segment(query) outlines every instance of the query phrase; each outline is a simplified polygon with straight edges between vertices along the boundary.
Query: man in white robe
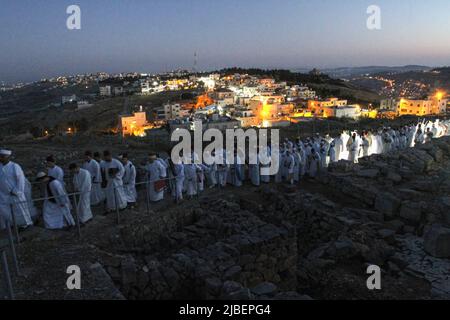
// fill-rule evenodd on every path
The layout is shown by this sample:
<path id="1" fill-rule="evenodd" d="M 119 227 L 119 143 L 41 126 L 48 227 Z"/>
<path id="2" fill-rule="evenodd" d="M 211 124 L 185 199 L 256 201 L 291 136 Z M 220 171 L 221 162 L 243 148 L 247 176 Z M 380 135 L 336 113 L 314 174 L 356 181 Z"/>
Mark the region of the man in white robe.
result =
<path id="1" fill-rule="evenodd" d="M 421 128 L 419 128 L 416 134 L 415 139 L 415 145 L 419 145 L 423 144 L 425 140 L 425 136 Z"/>
<path id="2" fill-rule="evenodd" d="M 198 182 L 198 186 L 197 188 L 199 192 L 203 192 L 205 188 L 206 176 L 208 168 L 207 166 L 201 163 L 199 164 L 197 164 L 197 172 Z"/>
<path id="3" fill-rule="evenodd" d="M 253 146 L 253 152 L 254 158 L 253 156 L 251 160 L 249 155 L 249 161 L 248 166 L 249 172 L 249 176 L 251 183 L 255 186 L 259 186 L 261 181 L 260 176 L 260 164 L 258 150 L 257 146 Z M 250 163 L 250 162 L 254 162 L 255 163 Z"/>
<path id="4" fill-rule="evenodd" d="M 45 227 L 48 229 L 62 229 L 67 227 L 69 228 L 75 225 L 75 222 L 71 214 L 71 207 L 70 200 L 63 186 L 59 180 L 49 176 L 43 172 L 37 174 L 37 180 L 43 183 L 45 188 L 45 198 L 43 208 L 43 215 Z"/>
<path id="5" fill-rule="evenodd" d="M 213 149 L 212 153 L 206 152 L 205 150 L 205 159 L 208 159 L 208 163 L 211 163 L 209 164 L 205 164 L 206 167 L 205 172 L 207 176 L 208 187 L 211 188 L 215 188 L 213 187 L 217 186 L 218 180 L 217 165 L 214 160 L 215 160 L 215 152 Z"/>
<path id="6" fill-rule="evenodd" d="M 47 171 L 47 175 L 54 178 L 58 180 L 62 183 L 63 186 L 65 186 L 64 177 L 64 172 L 62 168 L 56 165 L 56 162 L 53 156 L 48 156 L 46 160 Z"/>
<path id="7" fill-rule="evenodd" d="M 127 201 L 123 187 L 124 168 L 121 162 L 117 159 L 113 159 L 111 154 L 109 151 L 105 151 L 103 155 L 104 157 L 104 170 L 107 184 L 105 189 L 106 201 L 106 205 L 107 213 L 118 210 L 116 209 L 122 210 L 127 207 Z"/>
<path id="8" fill-rule="evenodd" d="M 167 173 L 168 171 L 169 182 L 171 186 L 171 191 L 172 197 L 176 203 L 177 203 L 183 200 L 183 190 L 185 175 L 184 171 L 184 167 L 182 163 L 174 163 L 171 158 L 167 158 L 168 168 Z"/>
<path id="9" fill-rule="evenodd" d="M 163 200 L 164 196 L 164 188 L 159 188 L 159 181 L 166 178 L 166 168 L 162 165 L 160 161 L 157 160 L 157 154 L 151 153 L 149 157 L 149 161 L 145 168 L 147 175 L 147 190 L 149 197 L 150 201 L 157 202 Z"/>
<path id="10" fill-rule="evenodd" d="M 24 228 L 33 225 L 29 208 L 29 203 L 25 194 L 26 180 L 23 172 L 20 166 L 10 160 L 12 153 L 10 150 L 0 150 L 0 227 L 2 230 L 5 226 L 4 221 L 9 221 L 12 226 L 12 215 L 14 214 L 15 219 L 18 226 Z"/>
<path id="11" fill-rule="evenodd" d="M 271 149 L 270 146 L 263 146 L 259 151 L 258 156 L 258 160 L 260 164 L 260 167 L 262 171 L 260 171 L 260 181 L 264 183 L 270 183 L 270 175 L 265 173 L 268 173 L 270 166 L 271 153 Z"/>
<path id="12" fill-rule="evenodd" d="M 289 184 L 293 184 L 294 180 L 294 176 L 295 160 L 290 149 L 285 150 L 285 154 L 282 165 L 285 173 L 285 181 L 289 183 Z"/>
<path id="13" fill-rule="evenodd" d="M 319 154 L 313 147 L 309 156 L 308 163 L 308 174 L 310 178 L 315 178 L 317 175 L 320 168 L 321 159 Z"/>
<path id="14" fill-rule="evenodd" d="M 302 159 L 301 160 L 301 155 L 297 147 L 294 147 L 293 152 L 294 162 L 293 177 L 293 181 L 296 183 L 300 181 L 300 175 Z"/>
<path id="15" fill-rule="evenodd" d="M 333 163 L 337 162 L 336 151 L 336 147 L 335 140 L 333 140 L 330 145 L 329 153 L 328 153 L 330 160 L 330 164 Z"/>
<path id="16" fill-rule="evenodd" d="M 105 200 L 105 195 L 101 187 L 102 183 L 102 177 L 100 165 L 92 156 L 92 152 L 86 150 L 85 157 L 85 161 L 83 164 L 82 168 L 89 171 L 92 179 L 91 203 L 93 206 L 97 205 L 101 203 Z"/>
<path id="17" fill-rule="evenodd" d="M 123 180 L 124 190 L 127 202 L 130 207 L 133 208 L 135 207 L 137 201 L 136 180 L 136 168 L 132 162 L 128 158 L 128 154 L 124 153 L 119 157 L 124 167 L 124 173 Z"/>
<path id="18" fill-rule="evenodd" d="M 84 224 L 93 218 L 93 216 L 90 203 L 92 186 L 92 179 L 90 174 L 87 170 L 80 168 L 76 163 L 72 163 L 69 168 L 73 176 L 73 185 L 76 193 L 79 193 L 77 205 L 78 215 L 81 223 Z"/>
<path id="19" fill-rule="evenodd" d="M 234 161 L 230 166 L 230 168 L 228 176 L 228 182 L 232 185 L 236 187 L 241 187 L 243 183 L 244 177 L 244 173 L 243 162 L 240 156 L 238 154 L 236 149 L 235 152 L 234 157 Z"/>
<path id="20" fill-rule="evenodd" d="M 196 164 L 194 163 L 184 163 L 185 183 L 187 196 L 191 198 L 196 195 L 197 195 L 198 189 L 198 180 L 197 171 L 198 169 Z"/>
<path id="21" fill-rule="evenodd" d="M 326 169 L 328 166 L 328 161 L 329 163 L 328 156 L 328 147 L 325 142 L 326 141 L 322 141 L 320 145 L 321 166 L 321 169 Z"/>
<path id="22" fill-rule="evenodd" d="M 222 157 L 217 164 L 217 169 L 218 183 L 220 187 L 226 187 L 229 168 L 229 164 L 227 163 L 227 159 L 226 150 L 225 149 L 216 151 L 222 153 Z"/>
<path id="23" fill-rule="evenodd" d="M 260 176 L 260 170 L 259 159 L 258 159 L 256 164 L 249 164 L 249 177 L 251 182 L 253 186 L 259 186 L 261 181 Z"/>
<path id="24" fill-rule="evenodd" d="M 278 154 L 278 158 L 279 168 L 274 177 L 274 182 L 277 183 L 281 183 L 283 180 L 283 178 L 286 174 L 286 170 L 284 165 L 285 153 L 286 152 L 283 146 L 280 146 L 280 148 Z"/>
<path id="25" fill-rule="evenodd" d="M 366 135 L 363 135 L 362 138 L 362 143 L 363 157 L 368 157 L 369 155 L 370 144 L 368 139 Z"/>
<path id="26" fill-rule="evenodd" d="M 32 221 L 36 221 L 38 214 L 38 212 L 34 204 L 32 197 L 32 188 L 31 184 L 28 179 L 25 178 L 25 195 L 28 205 L 28 207 Z"/>

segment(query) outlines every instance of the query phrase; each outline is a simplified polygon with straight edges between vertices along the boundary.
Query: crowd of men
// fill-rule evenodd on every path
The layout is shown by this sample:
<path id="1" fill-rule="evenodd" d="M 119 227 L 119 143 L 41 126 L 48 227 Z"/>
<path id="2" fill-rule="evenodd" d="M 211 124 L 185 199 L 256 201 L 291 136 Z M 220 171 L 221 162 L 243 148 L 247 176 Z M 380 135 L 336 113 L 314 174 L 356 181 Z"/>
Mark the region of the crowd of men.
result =
<path id="1" fill-rule="evenodd" d="M 335 136 L 317 134 L 313 137 L 292 141 L 286 138 L 279 147 L 279 171 L 273 175 L 262 175 L 260 168 L 264 167 L 258 159 L 251 164 L 243 157 L 239 151 L 235 151 L 233 164 L 221 164 L 175 163 L 169 156 L 165 159 L 152 152 L 145 163 L 136 167 L 129 159 L 125 152 L 114 159 L 110 151 L 99 152 L 85 151 L 85 158 L 82 164 L 72 163 L 68 166 L 71 176 L 70 186 L 74 194 L 68 194 L 64 170 L 58 166 L 53 156 L 46 157 L 47 170 L 38 173 L 35 180 L 41 184 L 44 197 L 42 215 L 45 227 L 49 229 L 58 229 L 69 228 L 75 225 L 74 212 L 82 225 L 93 219 L 92 206 L 104 205 L 106 214 L 136 206 L 138 195 L 135 184 L 138 179 L 145 183 L 148 202 L 162 201 L 168 192 L 177 204 L 186 197 L 190 198 L 194 197 L 208 188 L 232 186 L 241 187 L 246 179 L 254 186 L 273 181 L 294 184 L 306 177 L 313 178 L 326 171 L 330 163 L 345 160 L 357 163 L 362 157 L 405 149 L 450 134 L 450 121 L 435 120 L 394 129 L 388 127 L 373 131 L 351 132 L 347 131 Z M 11 223 L 13 215 L 21 228 L 30 227 L 39 215 L 32 198 L 32 188 L 19 165 L 11 161 L 12 151 L 3 149 L 0 153 L 0 228 L 4 227 L 6 222 Z M 263 152 L 270 157 L 272 151 L 269 146 Z M 193 151 L 188 157 L 195 161 L 196 155 Z"/>

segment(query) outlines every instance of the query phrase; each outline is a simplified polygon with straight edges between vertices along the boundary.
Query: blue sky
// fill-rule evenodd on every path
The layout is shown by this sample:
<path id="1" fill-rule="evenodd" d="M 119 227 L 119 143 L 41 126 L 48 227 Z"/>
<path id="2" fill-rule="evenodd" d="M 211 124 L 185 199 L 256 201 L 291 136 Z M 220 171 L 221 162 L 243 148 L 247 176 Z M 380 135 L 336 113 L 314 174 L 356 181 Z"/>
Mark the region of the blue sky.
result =
<path id="1" fill-rule="evenodd" d="M 210 69 L 233 66 L 276 67 L 290 68 L 301 67 L 330 67 L 347 66 L 425 64 L 434 66 L 450 64 L 450 0 L 220 0 L 0 0 L 0 80 L 12 81 L 37 79 L 53 75 L 100 71 L 115 72 L 127 71 L 156 72 L 179 68 L 192 68 L 194 51 L 198 51 L 198 69 Z M 80 5 L 82 14 L 82 30 L 71 31 L 66 28 L 66 7 L 72 4 Z M 372 32 L 366 28 L 366 8 L 373 3 L 381 7 L 382 30 Z"/>

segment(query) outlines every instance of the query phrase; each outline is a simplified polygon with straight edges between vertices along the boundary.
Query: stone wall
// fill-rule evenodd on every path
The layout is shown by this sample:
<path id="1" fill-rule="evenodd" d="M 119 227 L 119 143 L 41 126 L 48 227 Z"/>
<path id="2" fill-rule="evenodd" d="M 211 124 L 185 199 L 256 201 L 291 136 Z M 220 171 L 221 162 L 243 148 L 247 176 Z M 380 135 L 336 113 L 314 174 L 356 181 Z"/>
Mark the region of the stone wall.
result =
<path id="1" fill-rule="evenodd" d="M 139 254 L 116 256 L 102 261 L 112 278 L 126 297 L 132 299 L 212 299 L 240 297 L 251 299 L 256 295 L 269 296 L 285 291 L 295 291 L 297 283 L 296 278 L 297 252 L 296 229 L 288 226 L 280 227 L 265 222 L 249 211 L 240 209 L 239 203 L 225 200 L 206 200 L 199 205 L 183 212 L 175 210 L 164 213 L 164 224 L 152 222 L 139 225 L 129 225 L 122 230 L 124 245 L 130 248 L 140 248 Z"/>

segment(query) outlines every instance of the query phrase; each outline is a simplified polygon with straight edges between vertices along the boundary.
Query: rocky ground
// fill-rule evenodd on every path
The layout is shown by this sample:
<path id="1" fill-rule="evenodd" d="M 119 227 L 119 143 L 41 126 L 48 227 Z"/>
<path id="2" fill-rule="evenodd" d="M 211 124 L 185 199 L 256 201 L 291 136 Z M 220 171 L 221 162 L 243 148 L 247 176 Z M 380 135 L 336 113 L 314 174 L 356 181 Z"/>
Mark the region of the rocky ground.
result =
<path id="1" fill-rule="evenodd" d="M 80 230 L 83 237 L 79 240 L 75 231 L 48 231 L 38 226 L 22 233 L 22 242 L 18 247 L 22 275 L 13 278 L 17 298 L 26 299 L 450 299 L 450 137 L 437 140 L 430 144 L 388 155 L 380 155 L 360 160 L 359 164 L 341 162 L 332 166 L 329 173 L 314 181 L 305 180 L 298 186 L 269 184 L 257 188 L 247 185 L 238 189 L 230 187 L 220 190 L 207 190 L 198 198 L 176 205 L 169 200 L 147 207 L 144 200 L 137 209 L 120 212 L 120 226 L 114 214 L 102 216 L 102 208 L 96 208 L 96 219 Z M 376 264 L 382 269 L 382 290 L 367 290 L 367 265 Z M 79 265 L 82 271 L 82 289 L 70 291 L 66 287 L 68 265 Z"/>

